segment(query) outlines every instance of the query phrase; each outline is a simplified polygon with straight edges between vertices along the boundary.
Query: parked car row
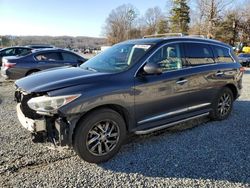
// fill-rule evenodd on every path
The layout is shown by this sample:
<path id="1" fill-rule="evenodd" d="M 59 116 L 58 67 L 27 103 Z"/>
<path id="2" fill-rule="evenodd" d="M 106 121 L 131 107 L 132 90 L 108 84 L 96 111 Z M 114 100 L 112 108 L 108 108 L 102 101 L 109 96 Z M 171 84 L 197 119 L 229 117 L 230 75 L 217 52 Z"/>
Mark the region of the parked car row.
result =
<path id="1" fill-rule="evenodd" d="M 32 44 L 34 45 L 19 46 L 9 47 L 1 49 L 0 50 L 0 68 L 2 64 L 2 57 L 13 56 L 21 56 L 25 55 L 32 52 L 30 51 L 33 49 L 53 48 L 55 47 L 51 45 L 41 44 Z"/>
<path id="2" fill-rule="evenodd" d="M 247 53 L 243 53 L 238 55 L 239 61 L 242 65 L 242 66 L 249 67 L 250 65 L 250 54 Z"/>
<path id="3" fill-rule="evenodd" d="M 6 78 L 11 79 L 18 79 L 27 76 L 36 72 L 51 68 L 66 66 L 79 66 L 87 60 L 85 58 L 71 51 L 53 47 L 54 46 L 36 45 L 31 45 L 28 47 L 13 47 L 4 49 L 0 51 L 2 57 L 1 75 Z"/>
<path id="4" fill-rule="evenodd" d="M 0 52 L 0 67 L 2 64 L 2 58 L 4 57 L 13 56 L 17 56 L 17 55 L 19 56 L 23 54 L 26 54 L 31 53 L 32 48 L 28 47 L 16 46 L 14 47 L 10 47 L 1 49 Z"/>

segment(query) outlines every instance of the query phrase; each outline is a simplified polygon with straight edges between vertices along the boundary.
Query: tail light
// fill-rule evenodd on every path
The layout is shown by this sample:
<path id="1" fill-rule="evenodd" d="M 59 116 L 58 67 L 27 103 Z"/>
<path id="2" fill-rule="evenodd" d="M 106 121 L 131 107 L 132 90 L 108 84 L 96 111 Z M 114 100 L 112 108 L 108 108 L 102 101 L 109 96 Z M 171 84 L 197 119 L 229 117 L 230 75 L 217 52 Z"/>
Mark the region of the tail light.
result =
<path id="1" fill-rule="evenodd" d="M 7 69 L 10 68 L 14 67 L 16 64 L 17 63 L 4 62 L 3 65 L 3 67 Z"/>
<path id="2" fill-rule="evenodd" d="M 245 72 L 245 68 L 244 67 L 240 67 L 239 71 L 240 69 L 240 72 L 244 73 Z"/>

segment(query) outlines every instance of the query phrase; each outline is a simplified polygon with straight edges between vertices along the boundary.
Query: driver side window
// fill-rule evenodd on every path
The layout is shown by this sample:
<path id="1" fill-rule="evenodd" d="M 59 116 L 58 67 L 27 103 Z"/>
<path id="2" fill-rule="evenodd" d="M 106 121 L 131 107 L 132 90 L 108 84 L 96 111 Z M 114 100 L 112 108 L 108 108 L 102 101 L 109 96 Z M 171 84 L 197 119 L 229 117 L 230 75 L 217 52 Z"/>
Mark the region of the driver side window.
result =
<path id="1" fill-rule="evenodd" d="M 163 71 L 164 72 L 171 70 L 177 70 L 182 68 L 182 58 L 181 49 L 179 44 L 172 44 L 164 46 L 157 50 L 155 54 L 149 58 L 148 63 L 155 63 L 159 64 Z"/>

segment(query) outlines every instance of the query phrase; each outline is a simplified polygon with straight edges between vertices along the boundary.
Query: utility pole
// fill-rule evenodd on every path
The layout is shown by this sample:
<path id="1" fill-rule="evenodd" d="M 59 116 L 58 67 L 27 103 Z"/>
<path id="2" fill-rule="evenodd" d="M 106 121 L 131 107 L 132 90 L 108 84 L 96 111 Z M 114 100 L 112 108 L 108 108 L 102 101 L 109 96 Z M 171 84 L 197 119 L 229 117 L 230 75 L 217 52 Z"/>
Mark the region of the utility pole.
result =
<path id="1" fill-rule="evenodd" d="M 132 9 L 131 8 L 128 12 L 128 18 L 129 24 L 127 34 L 127 39 L 130 39 L 130 34 L 132 27 L 132 23 L 136 16 L 135 14 L 136 14 L 134 10 Z"/>

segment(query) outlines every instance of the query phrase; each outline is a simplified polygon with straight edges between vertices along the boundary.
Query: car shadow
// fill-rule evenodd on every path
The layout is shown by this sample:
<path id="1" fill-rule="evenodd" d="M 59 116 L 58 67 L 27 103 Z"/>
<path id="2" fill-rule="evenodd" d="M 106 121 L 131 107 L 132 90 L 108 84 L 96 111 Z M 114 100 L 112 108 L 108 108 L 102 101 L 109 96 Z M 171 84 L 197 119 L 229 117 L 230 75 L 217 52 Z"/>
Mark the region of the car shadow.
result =
<path id="1" fill-rule="evenodd" d="M 249 126 L 250 118 L 250 101 L 236 101 L 231 115 L 227 120 L 221 121 L 210 121 L 206 123 L 194 123 L 193 128 L 178 131 L 174 130 L 166 130 L 161 133 L 145 136 L 136 136 L 131 138 L 128 144 L 124 145 L 119 153 L 112 159 L 107 162 L 99 165 L 103 168 L 114 171 L 128 174 L 133 173 L 149 177 L 172 178 L 184 178 L 201 179 L 224 180 L 232 182 L 250 183 L 250 124 Z"/>

